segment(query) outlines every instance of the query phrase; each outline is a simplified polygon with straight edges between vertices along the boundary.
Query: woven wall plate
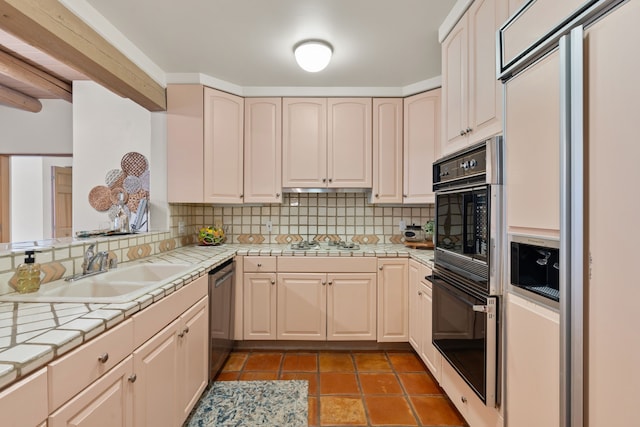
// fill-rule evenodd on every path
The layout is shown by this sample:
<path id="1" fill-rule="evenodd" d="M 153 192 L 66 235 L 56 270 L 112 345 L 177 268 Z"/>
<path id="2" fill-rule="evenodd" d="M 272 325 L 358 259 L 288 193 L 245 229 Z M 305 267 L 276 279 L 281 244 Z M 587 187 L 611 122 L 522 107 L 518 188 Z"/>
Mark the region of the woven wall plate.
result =
<path id="1" fill-rule="evenodd" d="M 122 187 L 122 182 L 126 176 L 122 170 L 118 169 L 113 169 L 108 171 L 105 177 L 105 184 L 111 188 L 115 186 Z"/>
<path id="2" fill-rule="evenodd" d="M 102 212 L 108 210 L 111 205 L 112 205 L 110 197 L 111 197 L 111 193 L 110 189 L 106 186 L 96 186 L 90 190 L 88 198 L 91 206 L 98 211 Z"/>
<path id="3" fill-rule="evenodd" d="M 141 190 L 141 181 L 139 177 L 132 175 L 125 177 L 124 184 L 124 188 L 129 194 L 135 193 Z"/>
<path id="4" fill-rule="evenodd" d="M 139 153 L 135 152 L 129 152 L 124 155 L 121 160 L 121 166 L 123 171 L 128 175 L 132 175 L 138 177 L 149 167 L 148 162 L 145 156 Z"/>
<path id="5" fill-rule="evenodd" d="M 143 172 L 140 178 L 141 189 L 148 191 L 150 190 L 150 172 L 147 168 L 147 170 Z"/>
<path id="6" fill-rule="evenodd" d="M 127 203 L 127 205 L 129 208 L 131 212 L 137 212 L 140 200 L 143 198 L 147 198 L 148 200 L 149 194 L 147 191 L 141 190 L 137 192 L 132 194 L 129 194 L 129 199 Z"/>

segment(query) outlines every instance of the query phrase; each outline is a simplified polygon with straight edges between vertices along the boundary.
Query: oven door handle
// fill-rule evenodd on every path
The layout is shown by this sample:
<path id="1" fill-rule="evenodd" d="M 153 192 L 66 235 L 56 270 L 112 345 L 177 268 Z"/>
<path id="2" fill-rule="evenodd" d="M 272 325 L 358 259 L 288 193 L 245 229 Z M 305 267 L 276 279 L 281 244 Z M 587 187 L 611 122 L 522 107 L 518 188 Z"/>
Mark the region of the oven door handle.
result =
<path id="1" fill-rule="evenodd" d="M 478 312 L 486 313 L 490 313 L 494 310 L 493 309 L 491 306 L 487 305 L 473 305 L 472 307 L 473 311 Z"/>

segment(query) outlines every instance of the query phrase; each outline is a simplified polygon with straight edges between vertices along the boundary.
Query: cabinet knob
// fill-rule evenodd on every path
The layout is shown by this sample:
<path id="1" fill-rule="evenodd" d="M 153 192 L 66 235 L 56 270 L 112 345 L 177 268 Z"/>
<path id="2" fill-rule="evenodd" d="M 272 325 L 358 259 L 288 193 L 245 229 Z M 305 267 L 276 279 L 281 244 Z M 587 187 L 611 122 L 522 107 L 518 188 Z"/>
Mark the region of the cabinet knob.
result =
<path id="1" fill-rule="evenodd" d="M 189 326 L 186 326 L 184 330 L 184 333 L 189 333 L 190 329 Z"/>
<path id="2" fill-rule="evenodd" d="M 262 265 L 263 264 L 259 263 L 258 262 L 257 267 L 262 267 Z"/>
<path id="3" fill-rule="evenodd" d="M 333 283 L 333 281 L 329 281 L 328 284 L 329 285 L 331 286 Z"/>
<path id="4" fill-rule="evenodd" d="M 322 285 L 325 286 L 326 285 L 326 281 L 322 281 Z"/>
<path id="5" fill-rule="evenodd" d="M 467 133 L 463 130 L 460 131 L 460 136 L 463 136 Z"/>
<path id="6" fill-rule="evenodd" d="M 276 193 L 276 198 L 279 198 L 280 197 L 280 193 Z"/>
<path id="7" fill-rule="evenodd" d="M 239 197 L 242 198 L 245 196 L 242 194 L 240 194 Z"/>
<path id="8" fill-rule="evenodd" d="M 137 381 L 137 376 L 135 373 L 133 374 L 128 377 L 128 381 L 132 383 L 135 383 L 136 379 Z"/>
<path id="9" fill-rule="evenodd" d="M 461 400 L 463 404 L 464 402 L 466 405 L 467 401 L 467 398 L 465 396 L 461 396 Z"/>
<path id="10" fill-rule="evenodd" d="M 467 128 L 466 131 L 466 133 L 469 133 L 473 130 L 471 128 Z"/>
<path id="11" fill-rule="evenodd" d="M 422 293 L 420 290 L 418 293 L 418 296 L 421 296 L 422 294 Z"/>
<path id="12" fill-rule="evenodd" d="M 107 354 L 106 352 L 97 357 L 99 362 L 104 364 L 105 363 L 108 361 L 109 357 L 108 352 Z"/>
<path id="13" fill-rule="evenodd" d="M 382 271 L 383 270 L 383 266 L 379 266 L 379 270 Z"/>
<path id="14" fill-rule="evenodd" d="M 271 285 L 275 285 L 276 281 L 275 283 L 275 280 L 272 279 L 271 281 Z"/>
<path id="15" fill-rule="evenodd" d="M 407 194 L 403 194 L 403 198 L 407 198 L 409 196 Z"/>
<path id="16" fill-rule="evenodd" d="M 379 198 L 379 194 L 375 194 L 375 198 Z"/>
<path id="17" fill-rule="evenodd" d="M 329 178 L 329 183 L 333 182 L 332 181 L 332 178 Z"/>
<path id="18" fill-rule="evenodd" d="M 326 178 L 323 178 L 322 181 L 324 184 L 326 182 Z"/>

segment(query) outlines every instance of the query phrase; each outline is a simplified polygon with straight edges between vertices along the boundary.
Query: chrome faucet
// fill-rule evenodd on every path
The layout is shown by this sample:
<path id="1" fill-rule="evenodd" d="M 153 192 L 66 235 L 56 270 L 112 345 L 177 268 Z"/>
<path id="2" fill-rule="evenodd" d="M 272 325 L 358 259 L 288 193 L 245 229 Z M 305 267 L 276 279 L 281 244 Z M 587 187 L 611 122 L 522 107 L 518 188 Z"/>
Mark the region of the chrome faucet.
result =
<path id="1" fill-rule="evenodd" d="M 113 256 L 107 251 L 101 251 L 96 253 L 95 251 L 96 244 L 91 244 L 87 249 L 83 257 L 84 259 L 82 265 L 82 273 L 76 274 L 65 278 L 66 281 L 72 281 L 80 279 L 87 276 L 90 276 L 108 271 L 111 268 L 117 268 L 117 258 L 114 254 Z"/>

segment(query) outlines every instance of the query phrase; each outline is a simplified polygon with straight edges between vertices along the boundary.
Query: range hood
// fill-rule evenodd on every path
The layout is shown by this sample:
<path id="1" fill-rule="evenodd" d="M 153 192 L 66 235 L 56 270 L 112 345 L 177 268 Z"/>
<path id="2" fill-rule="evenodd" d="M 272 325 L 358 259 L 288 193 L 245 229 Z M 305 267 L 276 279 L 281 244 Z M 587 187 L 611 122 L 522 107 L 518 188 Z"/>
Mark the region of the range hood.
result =
<path id="1" fill-rule="evenodd" d="M 282 189 L 283 193 L 370 193 L 372 188 L 328 188 L 324 187 L 312 188 L 286 187 Z"/>

